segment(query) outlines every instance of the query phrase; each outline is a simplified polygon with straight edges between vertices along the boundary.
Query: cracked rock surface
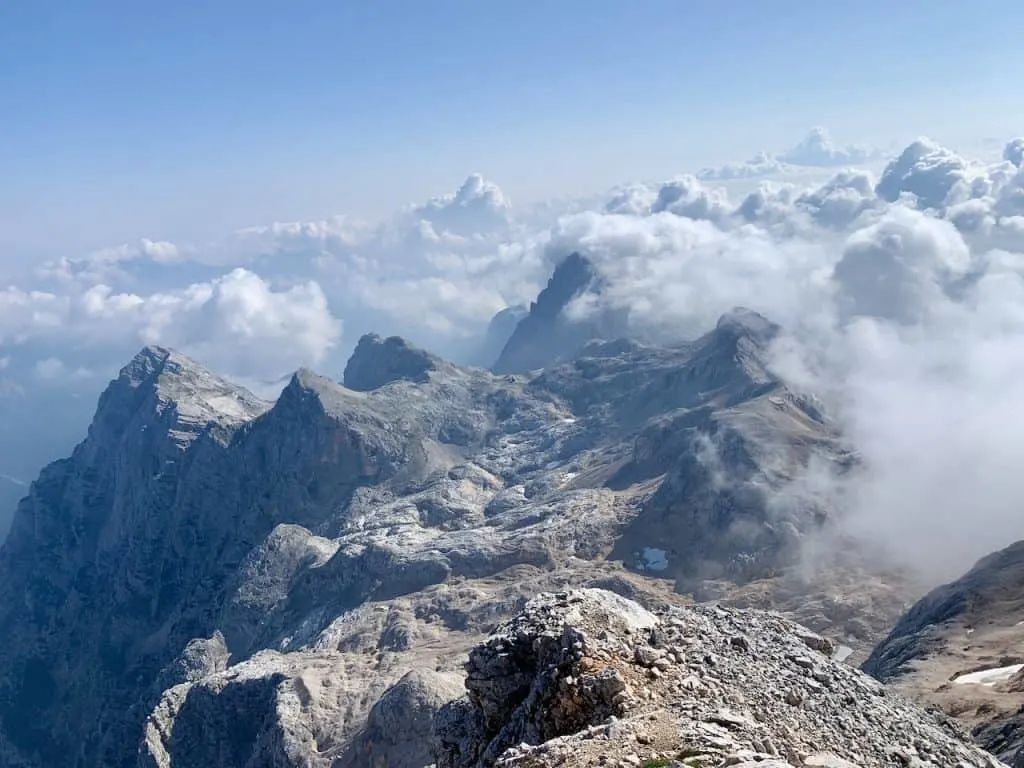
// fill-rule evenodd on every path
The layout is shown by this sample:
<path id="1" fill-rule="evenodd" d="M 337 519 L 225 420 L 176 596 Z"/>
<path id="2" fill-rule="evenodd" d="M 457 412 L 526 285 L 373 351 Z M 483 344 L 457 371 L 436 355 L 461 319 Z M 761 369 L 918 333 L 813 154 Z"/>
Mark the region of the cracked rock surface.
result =
<path id="1" fill-rule="evenodd" d="M 1004 764 L 972 743 L 963 728 L 943 714 L 926 711 L 887 690 L 874 679 L 831 658 L 831 641 L 772 613 L 705 606 L 671 608 L 654 613 L 607 591 L 590 589 L 540 595 L 469 654 L 465 696 L 445 706 L 435 718 L 437 768 L 531 768 L 599 766 L 803 766 L 879 768 L 892 766 L 993 768 Z"/>

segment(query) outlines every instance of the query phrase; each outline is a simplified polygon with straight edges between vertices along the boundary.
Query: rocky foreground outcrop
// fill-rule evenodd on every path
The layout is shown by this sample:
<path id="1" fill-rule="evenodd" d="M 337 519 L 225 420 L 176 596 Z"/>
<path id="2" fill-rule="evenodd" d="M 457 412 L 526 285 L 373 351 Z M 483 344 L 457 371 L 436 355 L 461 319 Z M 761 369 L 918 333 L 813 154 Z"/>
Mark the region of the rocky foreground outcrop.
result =
<path id="1" fill-rule="evenodd" d="M 1003 764 L 971 743 L 963 728 L 945 715 L 923 710 L 889 691 L 872 678 L 831 658 L 833 643 L 775 614 L 705 606 L 669 609 L 656 614 L 605 590 L 577 590 L 539 596 L 470 653 L 465 696 L 445 706 L 435 718 L 437 768 L 578 768 L 607 765 L 625 768 L 644 766 L 878 768 L 903 765 L 919 768 L 994 768 Z"/>

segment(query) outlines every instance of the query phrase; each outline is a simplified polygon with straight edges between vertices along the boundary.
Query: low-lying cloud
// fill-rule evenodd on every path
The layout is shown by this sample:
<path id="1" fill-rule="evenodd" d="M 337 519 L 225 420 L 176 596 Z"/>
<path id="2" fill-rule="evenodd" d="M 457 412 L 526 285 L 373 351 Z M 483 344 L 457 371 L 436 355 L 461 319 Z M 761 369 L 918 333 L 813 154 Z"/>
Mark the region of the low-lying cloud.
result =
<path id="1" fill-rule="evenodd" d="M 780 374 L 828 402 L 861 458 L 860 468 L 844 479 L 833 478 L 835 503 L 841 505 L 849 530 L 868 537 L 937 579 L 956 576 L 976 558 L 1024 536 L 1017 505 L 1024 485 L 1014 467 L 1024 459 L 1024 414 L 1017 404 L 1024 401 L 1024 225 L 1017 204 L 1024 175 L 1017 165 L 1019 140 L 1008 143 L 1002 164 L 972 163 L 928 140 L 915 142 L 886 168 L 876 184 L 868 172 L 844 172 L 812 191 L 770 184 L 734 204 L 699 188 L 699 182 L 669 182 L 653 200 L 669 197 L 684 204 L 657 208 L 644 193 L 631 203 L 619 199 L 616 208 L 640 213 L 585 214 L 561 221 L 549 244 L 559 252 L 580 248 L 596 260 L 610 287 L 578 303 L 590 312 L 619 312 L 640 336 L 691 335 L 739 303 L 764 313 L 789 330 L 775 363 Z"/>

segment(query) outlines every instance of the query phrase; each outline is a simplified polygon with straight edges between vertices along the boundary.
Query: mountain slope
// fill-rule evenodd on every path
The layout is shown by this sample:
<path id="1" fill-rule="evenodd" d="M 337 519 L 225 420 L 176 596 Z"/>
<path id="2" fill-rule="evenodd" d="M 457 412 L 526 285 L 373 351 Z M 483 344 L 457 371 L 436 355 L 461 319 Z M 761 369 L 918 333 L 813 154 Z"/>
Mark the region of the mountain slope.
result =
<path id="1" fill-rule="evenodd" d="M 1024 664 L 1024 540 L 981 559 L 969 572 L 956 581 L 936 588 L 913 606 L 899 621 L 862 666 L 865 671 L 923 702 L 940 706 L 972 727 L 978 742 L 1013 766 L 1024 766 L 1024 676 L 1019 672 Z"/>
<path id="2" fill-rule="evenodd" d="M 235 430 L 268 407 L 247 393 L 215 377 L 178 354 L 154 347 L 142 351 L 102 395 L 88 438 L 65 460 L 47 466 L 20 504 L 11 532 L 0 554 L 0 662 L 4 705 L 1 749 L 5 764 L 18 765 L 22 754 L 47 764 L 70 764 L 80 747 L 96 765 L 97 713 L 101 730 L 114 709 L 126 709 L 138 692 L 134 685 L 166 643 L 189 639 L 189 624 L 174 626 L 175 615 L 186 601 L 204 602 L 215 589 L 208 581 L 216 561 L 246 543 L 228 539 L 226 528 L 201 527 L 200 520 L 217 514 L 214 499 L 230 492 L 233 482 L 221 459 Z M 104 701 L 108 691 L 114 699 L 98 712 L 89 702 Z M 201 529 L 211 536 L 196 537 Z"/>

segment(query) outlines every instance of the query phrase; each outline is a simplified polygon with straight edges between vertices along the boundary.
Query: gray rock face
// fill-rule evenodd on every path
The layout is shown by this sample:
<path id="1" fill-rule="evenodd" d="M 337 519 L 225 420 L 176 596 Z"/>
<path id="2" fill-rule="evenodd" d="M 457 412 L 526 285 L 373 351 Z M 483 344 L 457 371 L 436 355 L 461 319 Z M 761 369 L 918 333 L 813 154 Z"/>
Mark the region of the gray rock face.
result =
<path id="1" fill-rule="evenodd" d="M 885 690 L 877 681 L 820 653 L 829 644 L 812 632 L 772 614 L 707 607 L 676 608 L 653 615 L 632 602 L 601 590 L 575 590 L 539 596 L 470 653 L 465 696 L 443 707 L 435 719 L 437 767 L 446 768 L 638 765 L 890 767 L 894 766 L 997 766 L 1003 764 L 971 743 L 967 734 L 951 719 L 925 711 Z"/>
<path id="2" fill-rule="evenodd" d="M 392 382 L 401 380 L 422 383 L 426 381 L 429 372 L 438 369 L 440 361 L 436 357 L 412 346 L 399 337 L 381 338 L 373 333 L 362 336 L 344 370 L 344 385 L 349 389 L 357 391 L 371 391 Z"/>
<path id="3" fill-rule="evenodd" d="M 710 572 L 735 585 L 782 572 L 792 563 L 795 541 L 829 526 L 810 498 L 781 509 L 770 496 L 812 458 L 842 462 L 844 448 L 825 418 L 766 371 L 764 353 L 775 327 L 753 313 L 735 312 L 704 338 L 671 349 L 627 342 L 590 342 L 572 362 L 524 377 L 454 366 L 395 340 L 364 339 L 345 372 L 350 388 L 300 369 L 274 404 L 265 403 L 176 353 L 150 347 L 139 354 L 103 394 L 88 436 L 69 458 L 47 467 L 30 489 L 0 555 L 0 766 L 334 765 L 381 759 L 398 768 L 420 768 L 422 730 L 395 733 L 387 724 L 400 715 L 418 723 L 452 690 L 437 682 L 458 669 L 470 647 L 535 593 L 582 585 L 605 585 L 653 605 L 687 599 L 672 590 Z M 837 584 L 824 575 L 806 589 L 832 594 Z M 415 669 L 427 676 L 407 680 L 375 709 L 383 694 Z"/>
<path id="4" fill-rule="evenodd" d="M 442 706 L 461 695 L 464 690 L 462 676 L 453 672 L 443 673 L 414 670 L 408 673 L 384 693 L 368 714 L 365 728 L 352 741 L 341 758 L 333 762 L 333 768 L 388 768 L 392 766 L 426 766 L 432 762 L 433 719 Z"/>
<path id="5" fill-rule="evenodd" d="M 231 492 L 232 482 L 219 458 L 228 451 L 235 430 L 264 411 L 268 405 L 170 351 L 151 347 L 139 354 L 102 396 L 89 435 L 69 459 L 48 466 L 23 500 L 0 557 L 0 665 L 4 703 L 0 764 L 118 764 L 100 757 L 102 740 L 120 713 L 139 699 L 139 680 L 151 681 L 162 664 L 155 660 L 170 644 L 172 657 L 200 632 L 186 623 L 174 627 L 174 620 L 191 600 L 212 601 L 218 556 L 231 557 L 227 528 L 202 525 L 222 494 Z M 118 751 L 138 739 L 137 732 L 119 735 Z"/>
<path id="6" fill-rule="evenodd" d="M 15 478 L 0 475 L 0 545 L 4 541 L 13 520 L 13 516 L 19 500 L 25 495 L 27 488 L 23 483 Z"/>

